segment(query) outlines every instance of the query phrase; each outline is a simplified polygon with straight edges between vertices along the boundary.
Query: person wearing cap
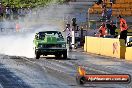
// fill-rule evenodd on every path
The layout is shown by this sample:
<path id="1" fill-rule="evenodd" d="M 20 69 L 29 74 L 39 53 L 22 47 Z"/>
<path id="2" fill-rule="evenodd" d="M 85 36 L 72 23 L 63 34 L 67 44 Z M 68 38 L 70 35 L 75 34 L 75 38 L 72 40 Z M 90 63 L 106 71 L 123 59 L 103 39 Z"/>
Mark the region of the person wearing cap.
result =
<path id="1" fill-rule="evenodd" d="M 118 39 L 124 39 L 126 44 L 127 34 L 127 32 L 128 26 L 125 19 L 124 20 L 120 14 L 117 18 L 119 18 L 120 25 L 120 29 L 121 33 L 120 34 L 120 38 Z"/>

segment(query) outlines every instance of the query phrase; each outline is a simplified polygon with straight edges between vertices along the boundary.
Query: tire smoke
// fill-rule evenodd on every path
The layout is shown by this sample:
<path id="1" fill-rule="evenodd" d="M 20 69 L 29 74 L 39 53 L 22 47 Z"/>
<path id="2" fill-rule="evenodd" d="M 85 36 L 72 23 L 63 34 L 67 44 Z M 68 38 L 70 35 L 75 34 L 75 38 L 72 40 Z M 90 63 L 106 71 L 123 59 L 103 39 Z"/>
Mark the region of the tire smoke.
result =
<path id="1" fill-rule="evenodd" d="M 21 18 L 19 20 L 15 20 L 7 21 L 7 20 L 0 23 L 3 27 L 4 27 L 0 33 L 0 54 L 15 56 L 23 56 L 28 58 L 32 58 L 34 57 L 33 44 L 33 40 L 36 32 L 40 31 L 53 30 L 57 30 L 62 32 L 63 29 L 64 31 L 65 22 L 69 19 L 65 19 L 66 14 L 69 14 L 71 12 L 72 8 L 66 5 L 53 5 L 43 8 L 35 8 L 32 12 L 32 14 L 29 14 L 23 18 L 19 17 Z M 20 25 L 20 29 L 18 30 L 15 29 L 16 24 L 18 24 Z M 8 24 L 13 24 L 11 25 L 14 27 L 12 27 Z M 6 25 L 5 23 L 9 22 Z"/>

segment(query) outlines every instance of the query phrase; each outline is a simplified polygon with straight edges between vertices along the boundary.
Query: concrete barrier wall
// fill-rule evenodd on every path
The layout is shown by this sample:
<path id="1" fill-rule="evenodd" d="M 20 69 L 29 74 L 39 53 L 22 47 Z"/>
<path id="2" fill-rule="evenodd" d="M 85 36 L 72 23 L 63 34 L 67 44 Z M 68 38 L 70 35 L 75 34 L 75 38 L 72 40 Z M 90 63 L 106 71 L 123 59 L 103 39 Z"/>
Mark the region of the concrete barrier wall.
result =
<path id="1" fill-rule="evenodd" d="M 132 60 L 132 53 L 131 55 L 132 51 L 132 47 L 126 47 L 124 42 L 125 41 L 121 39 L 119 40 L 120 39 L 108 38 L 104 38 L 92 37 L 86 36 L 85 39 L 84 50 L 88 52 L 102 55 L 107 56 L 119 58 L 130 60 Z"/>
<path id="2" fill-rule="evenodd" d="M 132 47 L 127 47 L 126 49 L 126 53 L 125 54 L 126 60 L 132 60 Z"/>
<path id="3" fill-rule="evenodd" d="M 101 44 L 100 38 L 94 37 L 86 37 L 86 51 L 89 52 L 97 54 L 100 54 L 100 50 Z"/>
<path id="4" fill-rule="evenodd" d="M 102 38 L 100 38 L 101 44 L 102 45 L 100 50 L 100 54 L 103 55 L 114 57 L 119 58 L 120 56 L 119 55 L 120 51 L 119 53 L 120 45 L 120 43 L 118 39 Z"/>

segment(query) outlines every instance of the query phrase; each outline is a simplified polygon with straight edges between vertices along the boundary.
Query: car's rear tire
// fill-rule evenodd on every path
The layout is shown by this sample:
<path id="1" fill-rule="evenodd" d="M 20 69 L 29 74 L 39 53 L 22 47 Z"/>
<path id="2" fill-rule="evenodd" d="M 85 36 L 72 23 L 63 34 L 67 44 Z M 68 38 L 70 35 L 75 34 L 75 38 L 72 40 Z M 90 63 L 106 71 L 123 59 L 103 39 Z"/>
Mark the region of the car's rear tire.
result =
<path id="1" fill-rule="evenodd" d="M 63 53 L 63 59 L 67 59 L 67 51 L 66 51 L 64 52 Z"/>

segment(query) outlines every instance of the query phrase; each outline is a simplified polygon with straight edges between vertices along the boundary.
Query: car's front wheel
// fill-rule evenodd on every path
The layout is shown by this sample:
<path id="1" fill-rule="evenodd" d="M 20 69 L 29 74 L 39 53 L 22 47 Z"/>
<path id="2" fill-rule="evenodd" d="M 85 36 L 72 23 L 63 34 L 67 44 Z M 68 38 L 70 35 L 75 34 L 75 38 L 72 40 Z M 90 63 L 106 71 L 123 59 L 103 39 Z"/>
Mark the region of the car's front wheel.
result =
<path id="1" fill-rule="evenodd" d="M 35 52 L 36 59 L 39 59 L 40 58 L 40 54 L 36 51 Z"/>
<path id="2" fill-rule="evenodd" d="M 55 56 L 56 58 L 60 58 L 61 56 L 61 54 L 56 54 Z"/>
<path id="3" fill-rule="evenodd" d="M 63 52 L 63 58 L 66 59 L 67 59 L 67 51 Z"/>

